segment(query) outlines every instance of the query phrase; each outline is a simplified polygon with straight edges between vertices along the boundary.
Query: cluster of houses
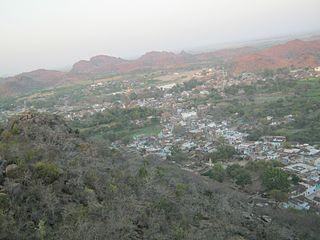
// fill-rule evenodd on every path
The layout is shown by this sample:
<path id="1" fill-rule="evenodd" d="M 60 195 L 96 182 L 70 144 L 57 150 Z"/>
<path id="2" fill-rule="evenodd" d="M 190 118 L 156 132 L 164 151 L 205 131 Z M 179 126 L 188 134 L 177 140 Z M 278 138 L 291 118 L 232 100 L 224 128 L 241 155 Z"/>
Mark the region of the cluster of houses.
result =
<path id="1" fill-rule="evenodd" d="M 177 147 L 188 154 L 188 156 L 198 156 L 199 151 L 208 153 L 216 151 L 217 142 L 221 136 L 231 145 L 235 147 L 241 159 L 248 160 L 280 160 L 284 165 L 283 170 L 294 173 L 299 176 L 300 182 L 292 188 L 287 205 L 299 209 L 308 209 L 319 204 L 320 198 L 320 184 L 319 180 L 320 166 L 320 150 L 313 146 L 306 144 L 296 144 L 291 146 L 291 148 L 286 148 L 286 138 L 283 136 L 263 136 L 260 141 L 250 141 L 246 140 L 247 134 L 238 131 L 226 121 L 216 122 L 207 114 L 211 107 L 210 104 L 201 104 L 191 108 L 185 100 L 195 96 L 192 91 L 184 91 L 177 94 L 168 91 L 161 100 L 154 98 L 143 99 L 137 100 L 137 105 L 141 106 L 157 108 L 164 110 L 161 117 L 161 122 L 162 130 L 158 136 L 136 136 L 134 140 L 128 146 L 142 151 L 146 154 L 158 154 L 164 159 L 171 154 L 171 150 L 173 146 Z M 207 161 L 203 161 L 199 158 L 195 157 L 192 162 L 187 161 L 180 166 L 187 170 L 195 172 L 200 172 L 211 163 Z M 290 114 L 280 118 L 267 117 L 267 122 L 271 125 L 285 124 L 294 121 L 294 117 Z M 212 88 L 212 82 L 202 85 L 197 97 L 209 93 Z M 241 77 L 247 79 L 248 83 L 255 77 L 251 74 L 245 74 Z M 300 71 L 292 73 L 298 76 L 309 74 L 304 71 Z M 164 90 L 171 89 L 174 85 L 164 86 Z M 231 84 L 238 84 L 236 80 Z M 223 82 L 222 77 L 219 81 Z"/>
<path id="2" fill-rule="evenodd" d="M 183 163 L 182 167 L 194 172 L 200 172 L 211 164 L 208 160 L 195 157 L 202 153 L 211 153 L 217 150 L 217 143 L 222 140 L 233 146 L 237 151 L 240 158 L 244 160 L 280 160 L 284 165 L 284 170 L 297 175 L 301 181 L 292 190 L 289 197 L 288 206 L 294 207 L 298 209 L 308 209 L 319 204 L 320 198 L 320 184 L 319 180 L 320 166 L 320 150 L 307 144 L 295 144 L 289 148 L 285 148 L 286 137 L 280 136 L 265 136 L 259 141 L 246 141 L 247 134 L 239 131 L 227 121 L 216 122 L 212 116 L 208 114 L 213 107 L 210 103 L 192 104 L 191 99 L 198 99 L 208 98 L 212 92 L 218 93 L 221 98 L 225 96 L 225 88 L 241 84 L 251 84 L 258 81 L 267 81 L 262 76 L 258 76 L 252 73 L 243 73 L 237 76 L 232 76 L 221 67 L 203 69 L 193 74 L 193 78 L 201 82 L 191 90 L 174 91 L 176 83 L 168 82 L 160 83 L 154 87 L 144 85 L 143 80 L 125 80 L 101 81 L 97 80 L 80 90 L 83 98 L 89 101 L 81 100 L 70 105 L 67 100 L 69 96 L 62 96 L 62 100 L 57 102 L 53 110 L 43 109 L 36 109 L 42 111 L 48 111 L 65 116 L 68 120 L 82 119 L 111 108 L 149 107 L 161 110 L 161 132 L 156 136 L 136 136 L 128 145 L 131 149 L 139 150 L 145 154 L 157 154 L 164 159 L 171 155 L 172 148 L 176 147 L 191 156 L 192 161 Z M 285 73 L 279 72 L 273 78 L 278 77 L 282 79 L 291 78 L 302 78 L 320 76 L 320 67 L 312 69 L 296 69 Z M 270 115 L 266 119 L 270 125 L 278 125 L 294 121 L 292 114 L 281 118 L 275 119 Z M 5 119 L 24 109 L 24 106 L 18 106 L 14 109 L 0 112 L 0 120 Z M 137 98 L 129 98 L 132 93 L 136 94 Z M 114 96 L 122 96 L 123 98 L 115 99 Z M 179 73 L 172 73 L 178 76 Z"/>
<path id="3" fill-rule="evenodd" d="M 319 176 L 320 172 L 320 161 L 319 150 L 311 148 L 313 149 L 309 152 L 308 150 L 300 153 L 296 151 L 292 154 L 296 155 L 299 160 L 295 162 L 291 162 L 282 169 L 288 172 L 294 174 L 299 177 L 299 182 L 292 188 L 290 193 L 288 202 L 284 207 L 292 207 L 296 209 L 306 209 L 315 208 L 315 207 L 319 208 L 320 204 L 320 180 Z M 306 149 L 304 145 L 303 147 L 302 151 Z M 294 149 L 299 149 L 298 147 Z"/>
<path id="4" fill-rule="evenodd" d="M 158 136 L 136 136 L 134 140 L 127 145 L 131 148 L 141 150 L 145 154 L 157 154 L 164 159 L 171 155 L 171 150 L 173 146 L 177 147 L 188 154 L 192 160 L 179 164 L 182 168 L 196 173 L 200 173 L 210 165 L 210 161 L 198 159 L 191 156 L 198 156 L 197 153 L 202 152 L 210 153 L 216 151 L 217 142 L 222 137 L 229 144 L 235 147 L 241 159 L 250 160 L 280 160 L 284 165 L 283 169 L 289 173 L 293 173 L 299 177 L 299 182 L 291 190 L 288 203 L 284 207 L 293 207 L 297 209 L 308 209 L 311 207 L 316 207 L 320 205 L 320 181 L 319 177 L 320 171 L 320 151 L 317 147 L 306 144 L 293 144 L 290 148 L 286 148 L 286 137 L 282 136 L 263 136 L 260 141 L 246 141 L 247 134 L 239 132 L 230 126 L 228 122 L 224 121 L 217 123 L 207 117 L 203 118 L 196 110 L 192 111 L 187 111 L 184 109 L 176 109 L 176 111 L 162 119 L 162 130 Z"/>

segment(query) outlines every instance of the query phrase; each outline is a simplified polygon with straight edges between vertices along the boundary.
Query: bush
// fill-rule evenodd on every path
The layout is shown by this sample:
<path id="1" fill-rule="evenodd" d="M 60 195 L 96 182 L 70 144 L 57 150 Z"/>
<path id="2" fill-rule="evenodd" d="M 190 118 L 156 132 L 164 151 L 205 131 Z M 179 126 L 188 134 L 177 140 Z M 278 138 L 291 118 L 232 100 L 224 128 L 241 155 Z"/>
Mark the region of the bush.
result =
<path id="1" fill-rule="evenodd" d="M 246 166 L 248 169 L 262 174 L 265 170 L 271 167 L 281 167 L 284 165 L 280 162 L 275 160 L 271 160 L 267 161 L 253 161 L 249 162 Z"/>
<path id="2" fill-rule="evenodd" d="M 236 156 L 237 152 L 233 146 L 225 144 L 223 144 L 217 148 L 217 151 L 213 152 L 210 154 L 210 158 L 217 160 L 224 160 L 231 159 L 235 154 Z"/>
<path id="3" fill-rule="evenodd" d="M 173 148 L 172 146 L 170 150 L 171 152 L 171 156 L 168 156 L 168 160 L 178 162 L 182 162 L 187 160 L 188 159 L 188 155 L 182 151 L 182 150 L 175 146 L 173 146 Z"/>
<path id="4" fill-rule="evenodd" d="M 187 189 L 187 185 L 186 185 L 182 183 L 178 183 L 176 186 L 175 192 L 177 197 L 181 197 L 186 193 Z"/>
<path id="5" fill-rule="evenodd" d="M 138 177 L 142 178 L 146 178 L 148 176 L 148 172 L 145 166 L 143 166 L 139 169 L 138 173 Z"/>
<path id="6" fill-rule="evenodd" d="M 35 175 L 37 178 L 41 178 L 43 181 L 47 183 L 51 183 L 55 181 L 60 175 L 60 170 L 54 163 L 44 162 L 37 162 L 35 166 Z"/>
<path id="7" fill-rule="evenodd" d="M 288 194 L 285 192 L 280 191 L 280 190 L 275 189 L 270 191 L 270 196 L 274 199 L 279 202 L 286 202 L 288 199 Z"/>
<path id="8" fill-rule="evenodd" d="M 251 184 L 252 182 L 250 173 L 246 170 L 245 169 L 241 169 L 241 171 L 239 171 L 235 178 L 236 182 L 236 184 L 242 186 L 242 187 L 248 184 Z"/>
<path id="9" fill-rule="evenodd" d="M 142 179 L 148 177 L 149 174 L 147 169 L 148 163 L 149 162 L 144 161 L 143 166 L 140 167 L 138 171 L 137 176 Z"/>
<path id="10" fill-rule="evenodd" d="M 265 187 L 269 190 L 279 190 L 285 192 L 287 192 L 290 185 L 288 178 L 288 174 L 279 168 L 271 167 L 270 167 L 263 173 L 262 178 L 262 182 Z"/>
<path id="11" fill-rule="evenodd" d="M 225 175 L 225 171 L 222 165 L 220 164 L 215 164 L 212 168 L 212 169 L 208 171 L 205 175 L 206 175 L 215 180 L 221 182 L 223 182 Z"/>
<path id="12" fill-rule="evenodd" d="M 5 128 L 4 127 L 0 122 L 0 135 L 4 130 Z"/>
<path id="13" fill-rule="evenodd" d="M 4 193 L 0 193 L 0 209 L 8 209 L 9 203 L 10 200 L 8 195 Z"/>
<path id="14" fill-rule="evenodd" d="M 238 164 L 234 164 L 232 165 L 231 165 L 226 168 L 226 172 L 228 175 L 229 176 L 232 178 L 234 178 L 238 173 L 242 167 Z"/>
<path id="15" fill-rule="evenodd" d="M 300 179 L 296 174 L 292 174 L 291 176 L 292 180 L 291 180 L 294 185 L 298 185 L 299 181 L 300 183 Z"/>
<path id="16" fill-rule="evenodd" d="M 187 229 L 186 229 L 183 227 L 182 226 L 174 225 L 173 228 L 173 239 L 176 240 L 181 240 L 186 239 L 186 238 L 188 234 Z"/>
<path id="17" fill-rule="evenodd" d="M 237 164 L 233 164 L 235 165 L 228 166 L 226 170 L 227 174 L 233 179 L 235 179 L 236 184 L 242 186 L 242 187 L 246 185 L 252 183 L 251 176 L 248 170 L 244 169 L 244 168 Z"/>
<path id="18" fill-rule="evenodd" d="M 19 130 L 18 126 L 14 125 L 11 129 L 12 136 L 13 135 L 18 135 L 20 132 L 20 128 Z"/>

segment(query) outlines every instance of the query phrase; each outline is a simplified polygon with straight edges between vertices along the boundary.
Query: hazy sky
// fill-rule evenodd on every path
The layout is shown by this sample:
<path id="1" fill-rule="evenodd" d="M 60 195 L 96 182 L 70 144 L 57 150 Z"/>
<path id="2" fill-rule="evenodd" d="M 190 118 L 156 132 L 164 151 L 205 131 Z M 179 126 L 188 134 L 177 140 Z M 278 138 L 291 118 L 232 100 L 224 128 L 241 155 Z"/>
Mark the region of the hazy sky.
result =
<path id="1" fill-rule="evenodd" d="M 94 55 L 105 54 L 128 58 L 138 56 L 150 50 L 166 50 L 177 51 L 204 46 L 213 46 L 218 43 L 227 42 L 232 42 L 320 30 L 320 0 L 0 0 L 0 75 L 10 75 L 39 68 L 60 69 L 68 66 L 81 59 L 87 59 Z"/>

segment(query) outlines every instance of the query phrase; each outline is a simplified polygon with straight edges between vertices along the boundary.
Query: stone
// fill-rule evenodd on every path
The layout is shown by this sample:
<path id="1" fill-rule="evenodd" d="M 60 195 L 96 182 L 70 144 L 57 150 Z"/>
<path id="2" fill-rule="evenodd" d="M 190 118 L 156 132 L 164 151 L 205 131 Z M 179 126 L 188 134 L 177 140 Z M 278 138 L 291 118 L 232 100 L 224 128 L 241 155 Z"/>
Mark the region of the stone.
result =
<path id="1" fill-rule="evenodd" d="M 272 221 L 271 217 L 267 216 L 268 215 L 264 215 L 262 216 L 261 217 L 261 218 L 264 222 L 269 223 Z"/>
<path id="2" fill-rule="evenodd" d="M 7 177 L 11 178 L 15 178 L 17 176 L 18 170 L 18 166 L 15 164 L 11 164 L 7 166 L 5 172 Z"/>

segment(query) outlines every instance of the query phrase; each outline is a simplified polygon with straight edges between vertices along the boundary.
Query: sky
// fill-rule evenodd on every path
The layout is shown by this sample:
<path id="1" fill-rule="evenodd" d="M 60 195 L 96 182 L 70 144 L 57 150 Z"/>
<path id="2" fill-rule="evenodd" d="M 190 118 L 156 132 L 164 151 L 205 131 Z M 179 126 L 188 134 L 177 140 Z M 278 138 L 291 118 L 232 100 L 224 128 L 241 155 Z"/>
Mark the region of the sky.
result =
<path id="1" fill-rule="evenodd" d="M 87 59 L 95 55 L 103 54 L 126 58 L 135 58 L 149 51 L 172 51 L 177 52 L 202 47 L 212 46 L 226 42 L 235 42 L 279 36 L 320 31 L 320 0 L 0 0 L 0 76 L 6 76 L 41 68 L 63 70 L 69 67 L 78 60 Z"/>

